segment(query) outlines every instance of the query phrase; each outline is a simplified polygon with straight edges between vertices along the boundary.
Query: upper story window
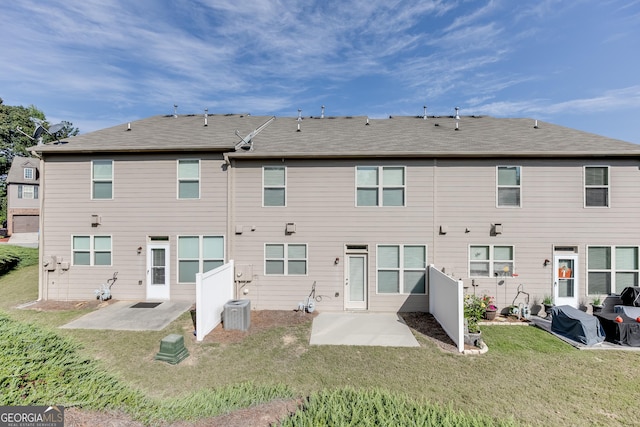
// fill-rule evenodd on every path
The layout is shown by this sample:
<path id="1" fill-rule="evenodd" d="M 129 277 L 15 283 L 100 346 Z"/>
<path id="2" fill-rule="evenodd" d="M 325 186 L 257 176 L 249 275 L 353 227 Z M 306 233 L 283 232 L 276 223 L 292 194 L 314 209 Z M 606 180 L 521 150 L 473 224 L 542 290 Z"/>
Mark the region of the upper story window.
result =
<path id="1" fill-rule="evenodd" d="M 620 294 L 626 287 L 637 286 L 640 272 L 639 264 L 639 248 L 636 246 L 588 246 L 587 253 L 588 294 L 592 295 L 603 294 Z"/>
<path id="2" fill-rule="evenodd" d="M 307 275 L 307 244 L 265 244 L 265 275 Z"/>
<path id="3" fill-rule="evenodd" d="M 283 166 L 265 166 L 263 169 L 263 206 L 286 206 L 286 168 Z"/>
<path id="4" fill-rule="evenodd" d="M 200 199 L 200 160 L 196 159 L 185 159 L 183 160 L 178 160 L 178 199 Z"/>
<path id="5" fill-rule="evenodd" d="M 521 207 L 521 168 L 518 166 L 497 166 L 497 207 Z"/>
<path id="6" fill-rule="evenodd" d="M 216 268 L 224 264 L 224 238 L 221 236 L 178 236 L 178 282 L 183 283 L 196 283 L 196 273 L 203 273 Z"/>
<path id="7" fill-rule="evenodd" d="M 34 168 L 24 168 L 24 179 L 27 180 L 34 180 L 35 178 Z"/>
<path id="8" fill-rule="evenodd" d="M 378 293 L 393 294 L 425 294 L 426 255 L 426 245 L 379 245 L 377 251 L 377 287 Z"/>
<path id="9" fill-rule="evenodd" d="M 469 277 L 478 277 L 511 276 L 514 271 L 514 246 L 484 245 L 472 245 L 469 250 Z"/>
<path id="10" fill-rule="evenodd" d="M 356 172 L 356 194 L 356 206 L 405 206 L 405 167 L 399 166 L 386 166 L 382 167 L 374 166 L 358 166 Z"/>
<path id="11" fill-rule="evenodd" d="M 585 207 L 609 207 L 609 166 L 585 166 L 584 171 L 585 199 Z"/>
<path id="12" fill-rule="evenodd" d="M 113 199 L 113 160 L 94 160 L 92 163 L 92 199 Z"/>
<path id="13" fill-rule="evenodd" d="M 93 236 L 87 235 L 85 236 L 72 236 L 72 254 L 73 265 L 80 265 L 93 266 L 102 265 L 107 266 L 111 265 L 112 253 L 112 240 L 111 236 Z"/>
<path id="14" fill-rule="evenodd" d="M 18 185 L 18 198 L 21 199 L 38 199 L 38 186 L 28 185 Z"/>

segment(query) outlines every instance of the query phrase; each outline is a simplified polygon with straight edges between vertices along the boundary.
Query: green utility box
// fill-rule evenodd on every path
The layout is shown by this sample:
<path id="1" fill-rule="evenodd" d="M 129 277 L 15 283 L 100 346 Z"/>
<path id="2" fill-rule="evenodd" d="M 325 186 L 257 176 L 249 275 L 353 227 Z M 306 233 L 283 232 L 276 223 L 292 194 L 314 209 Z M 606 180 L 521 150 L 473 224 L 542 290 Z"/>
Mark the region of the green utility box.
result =
<path id="1" fill-rule="evenodd" d="M 190 355 L 184 344 L 184 336 L 177 334 L 170 334 L 162 339 L 160 345 L 160 351 L 156 354 L 155 359 L 167 362 L 176 365 Z"/>

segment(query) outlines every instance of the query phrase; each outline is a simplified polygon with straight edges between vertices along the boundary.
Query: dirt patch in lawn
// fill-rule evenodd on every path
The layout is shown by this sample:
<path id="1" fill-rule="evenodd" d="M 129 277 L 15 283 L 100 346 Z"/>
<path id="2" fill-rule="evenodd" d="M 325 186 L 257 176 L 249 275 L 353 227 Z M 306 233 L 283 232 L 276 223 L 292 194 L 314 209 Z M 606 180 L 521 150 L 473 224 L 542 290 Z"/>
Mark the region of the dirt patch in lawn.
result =
<path id="1" fill-rule="evenodd" d="M 62 311 L 78 309 L 95 309 L 107 306 L 117 301 L 113 299 L 105 301 L 96 300 L 78 301 L 63 301 L 45 300 L 37 301 L 20 306 L 19 308 L 29 309 L 39 311 Z"/>
<path id="2" fill-rule="evenodd" d="M 170 424 L 163 424 L 163 426 L 172 427 L 266 427 L 278 424 L 296 411 L 304 402 L 299 399 L 291 399 L 289 400 L 275 400 L 271 402 L 235 411 L 228 414 L 202 419 L 194 422 L 180 421 Z M 106 426 L 129 427 L 144 427 L 142 423 L 132 420 L 130 416 L 120 412 L 105 412 L 91 411 L 68 407 L 65 411 L 65 427 L 95 427 Z"/>
<path id="3" fill-rule="evenodd" d="M 434 316 L 428 313 L 416 312 L 411 312 L 409 313 L 399 313 L 406 324 L 442 350 L 447 352 L 458 353 L 457 347 L 435 318 Z"/>
<path id="4" fill-rule="evenodd" d="M 216 343 L 225 344 L 239 342 L 249 335 L 261 332 L 270 329 L 280 327 L 287 327 L 306 324 L 310 324 L 315 316 L 317 316 L 317 312 L 310 313 L 294 311 L 278 310 L 257 310 L 251 311 L 250 318 L 250 325 L 248 331 L 234 330 L 225 330 L 222 324 L 219 325 L 204 338 L 203 343 Z M 285 345 L 294 338 L 287 334 L 283 338 Z"/>

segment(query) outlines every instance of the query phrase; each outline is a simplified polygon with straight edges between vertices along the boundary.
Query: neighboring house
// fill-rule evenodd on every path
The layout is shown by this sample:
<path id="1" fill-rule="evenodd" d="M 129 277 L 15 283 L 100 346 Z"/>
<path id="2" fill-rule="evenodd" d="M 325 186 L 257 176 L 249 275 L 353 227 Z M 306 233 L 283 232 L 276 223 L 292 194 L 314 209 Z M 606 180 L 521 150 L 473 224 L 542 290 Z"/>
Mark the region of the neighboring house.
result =
<path id="1" fill-rule="evenodd" d="M 16 156 L 13 160 L 7 178 L 7 226 L 8 236 L 17 233 L 30 233 L 39 231 L 39 214 L 40 210 L 39 189 L 39 167 L 40 161 L 36 158 L 28 158 Z"/>
<path id="2" fill-rule="evenodd" d="M 195 299 L 195 275 L 234 260 L 236 267 L 236 297 L 250 299 L 254 309 L 294 309 L 314 291 L 318 310 L 428 311 L 425 266 L 429 264 L 464 282 L 468 292 L 493 295 L 500 309 L 510 306 L 521 290 L 531 295 L 531 305 L 552 293 L 557 304 L 586 305 L 592 295 L 618 294 L 625 286 L 637 285 L 640 272 L 640 146 L 534 120 L 479 117 L 398 117 L 371 120 L 365 117 L 274 118 L 245 115 L 158 116 L 66 139 L 61 143 L 32 148 L 40 157 L 43 188 L 42 212 L 40 298 L 74 300 L 92 298 L 94 290 L 117 270 L 119 279 L 112 292 L 117 300 Z"/>

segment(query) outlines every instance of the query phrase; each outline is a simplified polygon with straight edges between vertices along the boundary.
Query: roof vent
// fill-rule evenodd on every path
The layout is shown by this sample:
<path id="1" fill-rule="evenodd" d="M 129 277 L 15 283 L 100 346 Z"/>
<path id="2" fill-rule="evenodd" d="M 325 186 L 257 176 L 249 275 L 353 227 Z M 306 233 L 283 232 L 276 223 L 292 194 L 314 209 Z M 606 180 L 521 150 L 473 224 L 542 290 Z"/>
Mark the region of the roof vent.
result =
<path id="1" fill-rule="evenodd" d="M 321 107 L 321 118 L 325 118 L 324 117 L 325 106 L 323 104 Z"/>
<path id="2" fill-rule="evenodd" d="M 423 119 L 426 120 L 427 118 L 427 106 L 425 106 L 427 105 L 423 106 Z"/>
<path id="3" fill-rule="evenodd" d="M 204 126 L 207 127 L 208 125 L 208 108 L 205 108 L 204 111 Z"/>
<path id="4" fill-rule="evenodd" d="M 302 114 L 301 116 L 302 109 L 298 109 L 298 116 L 297 120 L 300 121 L 302 120 Z"/>
<path id="5" fill-rule="evenodd" d="M 458 122 L 456 122 L 455 131 L 459 131 L 459 126 Z"/>
<path id="6" fill-rule="evenodd" d="M 297 132 L 301 132 L 301 128 L 300 123 L 299 121 L 297 124 Z"/>
<path id="7" fill-rule="evenodd" d="M 365 126 L 366 124 L 368 127 L 369 123 L 369 119 L 367 116 L 366 122 Z"/>
<path id="8" fill-rule="evenodd" d="M 178 106 L 177 104 L 174 104 L 174 116 L 173 114 L 174 118 L 177 118 L 178 116 L 177 112 Z"/>
<path id="9" fill-rule="evenodd" d="M 538 123 L 537 118 L 534 123 L 534 129 L 538 129 L 539 127 L 538 128 Z"/>
<path id="10" fill-rule="evenodd" d="M 127 131 L 131 131 L 131 122 L 128 122 L 127 129 Z"/>
<path id="11" fill-rule="evenodd" d="M 455 107 L 456 113 L 455 118 L 456 120 L 460 120 L 459 111 L 459 107 Z"/>

